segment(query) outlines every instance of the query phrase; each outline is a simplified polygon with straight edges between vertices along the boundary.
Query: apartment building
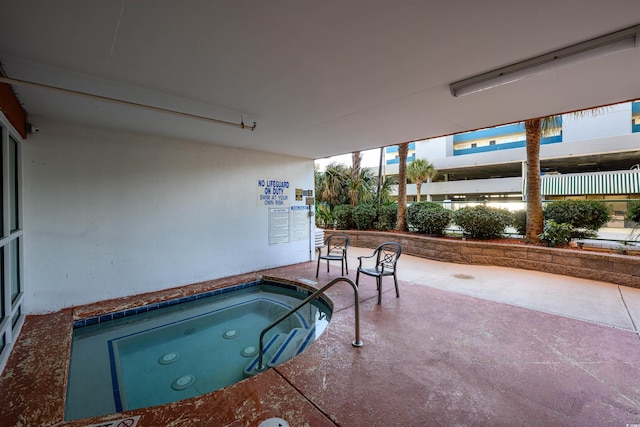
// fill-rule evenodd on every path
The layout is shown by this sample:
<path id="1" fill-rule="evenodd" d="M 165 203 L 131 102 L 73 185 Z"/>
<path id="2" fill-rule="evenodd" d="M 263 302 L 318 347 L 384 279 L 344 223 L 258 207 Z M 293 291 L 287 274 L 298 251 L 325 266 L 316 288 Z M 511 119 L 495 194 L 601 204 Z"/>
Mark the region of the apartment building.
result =
<path id="1" fill-rule="evenodd" d="M 541 189 L 544 201 L 564 199 L 602 199 L 611 204 L 615 215 L 611 226 L 624 226 L 623 219 L 630 199 L 640 199 L 640 100 L 618 104 L 599 110 L 595 113 L 569 114 L 558 117 L 557 124 L 541 141 L 540 153 L 542 178 Z M 486 203 L 515 210 L 523 208 L 525 204 L 526 149 L 524 124 L 516 123 L 411 143 L 412 158 L 425 158 L 435 165 L 439 175 L 432 182 L 423 184 L 421 190 L 421 199 L 451 203 L 452 208 L 472 203 Z M 385 153 L 385 175 L 398 174 L 397 147 L 388 147 Z M 409 184 L 407 188 L 408 202 L 416 199 L 416 184 Z"/>

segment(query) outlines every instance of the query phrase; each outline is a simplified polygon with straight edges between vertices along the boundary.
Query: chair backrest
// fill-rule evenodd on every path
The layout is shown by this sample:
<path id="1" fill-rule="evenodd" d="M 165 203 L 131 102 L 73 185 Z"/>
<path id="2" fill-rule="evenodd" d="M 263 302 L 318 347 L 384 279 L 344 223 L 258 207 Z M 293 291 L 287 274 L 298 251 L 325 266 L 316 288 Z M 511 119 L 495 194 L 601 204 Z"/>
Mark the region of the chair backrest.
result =
<path id="1" fill-rule="evenodd" d="M 377 252 L 377 260 L 376 262 L 377 266 L 382 267 L 383 266 L 385 270 L 389 271 L 390 270 L 395 271 L 397 261 L 400 256 L 402 252 L 402 248 L 400 244 L 393 242 L 386 242 L 381 244 L 376 248 L 375 252 Z"/>
<path id="2" fill-rule="evenodd" d="M 328 235 L 325 240 L 325 244 L 327 248 L 327 254 L 342 254 L 344 250 L 348 249 L 350 245 L 350 239 L 348 235 L 341 233 L 336 233 Z"/>

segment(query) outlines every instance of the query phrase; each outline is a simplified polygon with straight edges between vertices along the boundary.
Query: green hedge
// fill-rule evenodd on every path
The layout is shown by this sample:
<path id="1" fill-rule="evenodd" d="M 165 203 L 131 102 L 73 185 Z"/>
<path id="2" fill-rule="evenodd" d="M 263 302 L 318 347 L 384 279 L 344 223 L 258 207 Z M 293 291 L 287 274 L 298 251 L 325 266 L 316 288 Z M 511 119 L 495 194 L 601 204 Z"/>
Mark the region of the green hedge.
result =
<path id="1" fill-rule="evenodd" d="M 378 208 L 378 217 L 374 227 L 379 230 L 390 230 L 396 228 L 397 220 L 397 204 L 393 203 L 389 204 L 381 205 Z"/>
<path id="2" fill-rule="evenodd" d="M 539 235 L 540 240 L 548 245 L 548 246 L 555 247 L 568 244 L 571 239 L 573 228 L 569 223 L 563 223 L 559 224 L 552 220 L 546 220 L 544 226 L 543 233 Z"/>
<path id="3" fill-rule="evenodd" d="M 344 230 L 349 229 L 370 230 L 372 229 L 385 230 L 395 229 L 397 221 L 397 204 L 382 205 L 378 207 L 372 204 L 363 204 L 353 207 L 347 204 L 337 206 L 333 209 L 332 216 L 335 222 L 335 228 Z"/>
<path id="4" fill-rule="evenodd" d="M 346 204 L 335 206 L 333 212 L 333 216 L 335 220 L 335 224 L 337 229 L 343 229 L 341 230 L 351 229 L 355 228 L 355 224 L 352 213 L 353 209 L 350 205 Z"/>
<path id="5" fill-rule="evenodd" d="M 505 228 L 513 223 L 513 214 L 506 209 L 492 208 L 480 205 L 480 206 L 462 208 L 453 212 L 453 222 L 462 229 L 464 234 L 472 238 L 481 239 L 488 239 L 500 237 L 504 234 Z"/>
<path id="6" fill-rule="evenodd" d="M 365 204 L 361 204 L 356 206 L 352 209 L 352 213 L 353 221 L 357 229 L 362 230 L 369 230 L 374 228 L 374 224 L 376 220 L 377 214 L 375 205 Z"/>
<path id="7" fill-rule="evenodd" d="M 422 233 L 439 236 L 443 234 L 446 229 L 451 223 L 451 211 L 437 203 L 431 202 L 421 202 L 411 204 L 407 209 L 407 221 L 410 228 Z"/>
<path id="8" fill-rule="evenodd" d="M 631 221 L 638 223 L 640 223 L 640 200 L 636 200 L 636 201 L 631 202 L 629 209 L 626 215 L 626 220 Z"/>
<path id="9" fill-rule="evenodd" d="M 519 235 L 526 236 L 527 218 L 527 210 L 518 210 L 518 211 L 513 212 L 514 221 L 513 219 L 513 225 Z"/>
<path id="10" fill-rule="evenodd" d="M 562 200 L 550 203 L 544 208 L 544 217 L 545 221 L 553 220 L 556 224 L 568 224 L 572 226 L 571 238 L 575 239 L 596 237 L 598 230 L 611 220 L 611 207 L 605 204 L 605 202 L 600 200 Z"/>

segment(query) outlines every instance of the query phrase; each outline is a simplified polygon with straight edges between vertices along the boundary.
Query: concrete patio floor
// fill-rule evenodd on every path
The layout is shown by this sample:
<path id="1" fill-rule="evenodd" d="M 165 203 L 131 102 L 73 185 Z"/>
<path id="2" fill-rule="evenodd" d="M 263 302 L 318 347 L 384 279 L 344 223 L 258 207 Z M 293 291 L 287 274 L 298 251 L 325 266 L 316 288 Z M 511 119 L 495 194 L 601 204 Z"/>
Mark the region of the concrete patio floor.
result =
<path id="1" fill-rule="evenodd" d="M 400 298 L 396 299 L 391 278 L 384 278 L 382 304 L 378 306 L 374 278 L 360 277 L 360 324 L 363 347 L 354 348 L 354 296 L 350 285 L 341 282 L 327 292 L 334 303 L 334 313 L 328 329 L 310 348 L 289 362 L 227 388 L 180 402 L 91 419 L 63 422 L 55 412 L 63 402 L 52 402 L 61 392 L 39 388 L 38 395 L 15 392 L 27 389 L 35 380 L 23 364 L 36 362 L 41 373 L 63 355 L 40 356 L 38 361 L 25 355 L 50 337 L 57 322 L 46 320 L 70 315 L 58 313 L 28 319 L 0 381 L 0 396 L 4 402 L 0 425 L 35 425 L 84 426 L 140 414 L 137 426 L 257 426 L 269 417 L 281 417 L 292 426 L 470 426 L 480 425 L 503 426 L 622 426 L 640 423 L 640 290 L 611 284 L 517 269 L 450 264 L 403 255 L 399 262 Z M 330 274 L 322 264 L 319 278 L 315 279 L 315 261 L 262 271 L 258 273 L 322 285 L 340 275 L 340 264 L 332 263 Z M 355 280 L 357 256 L 371 254 L 371 249 L 349 248 L 349 278 Z M 28 413 L 37 407 L 38 414 Z"/>

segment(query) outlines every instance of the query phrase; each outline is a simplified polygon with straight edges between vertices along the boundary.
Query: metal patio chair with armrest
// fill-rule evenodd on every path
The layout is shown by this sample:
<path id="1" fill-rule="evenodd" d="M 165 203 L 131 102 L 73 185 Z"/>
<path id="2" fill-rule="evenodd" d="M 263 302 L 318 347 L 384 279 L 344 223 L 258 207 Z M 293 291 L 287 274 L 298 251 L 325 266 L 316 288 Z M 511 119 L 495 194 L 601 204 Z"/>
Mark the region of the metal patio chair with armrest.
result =
<path id="1" fill-rule="evenodd" d="M 386 242 L 379 245 L 370 256 L 362 256 L 358 257 L 359 261 L 359 265 L 357 270 L 356 285 L 358 285 L 360 273 L 370 276 L 375 277 L 378 291 L 378 305 L 381 305 L 382 286 L 382 278 L 385 276 L 393 276 L 397 298 L 399 298 L 399 291 L 396 272 L 397 262 L 402 252 L 402 248 L 400 244 L 393 242 Z M 373 260 L 375 257 L 375 265 L 372 261 L 364 262 L 370 266 L 363 265 L 363 261 L 369 259 Z"/>
<path id="2" fill-rule="evenodd" d="M 345 266 L 348 275 L 347 249 L 350 247 L 350 239 L 348 235 L 341 233 L 335 233 L 327 236 L 325 240 L 325 246 L 318 248 L 319 253 L 316 274 L 316 279 L 318 276 L 320 263 L 323 259 L 327 261 L 327 272 L 329 272 L 329 263 L 332 261 L 341 261 L 342 275 L 344 276 Z M 323 256 L 323 248 L 326 248 L 326 252 Z"/>

